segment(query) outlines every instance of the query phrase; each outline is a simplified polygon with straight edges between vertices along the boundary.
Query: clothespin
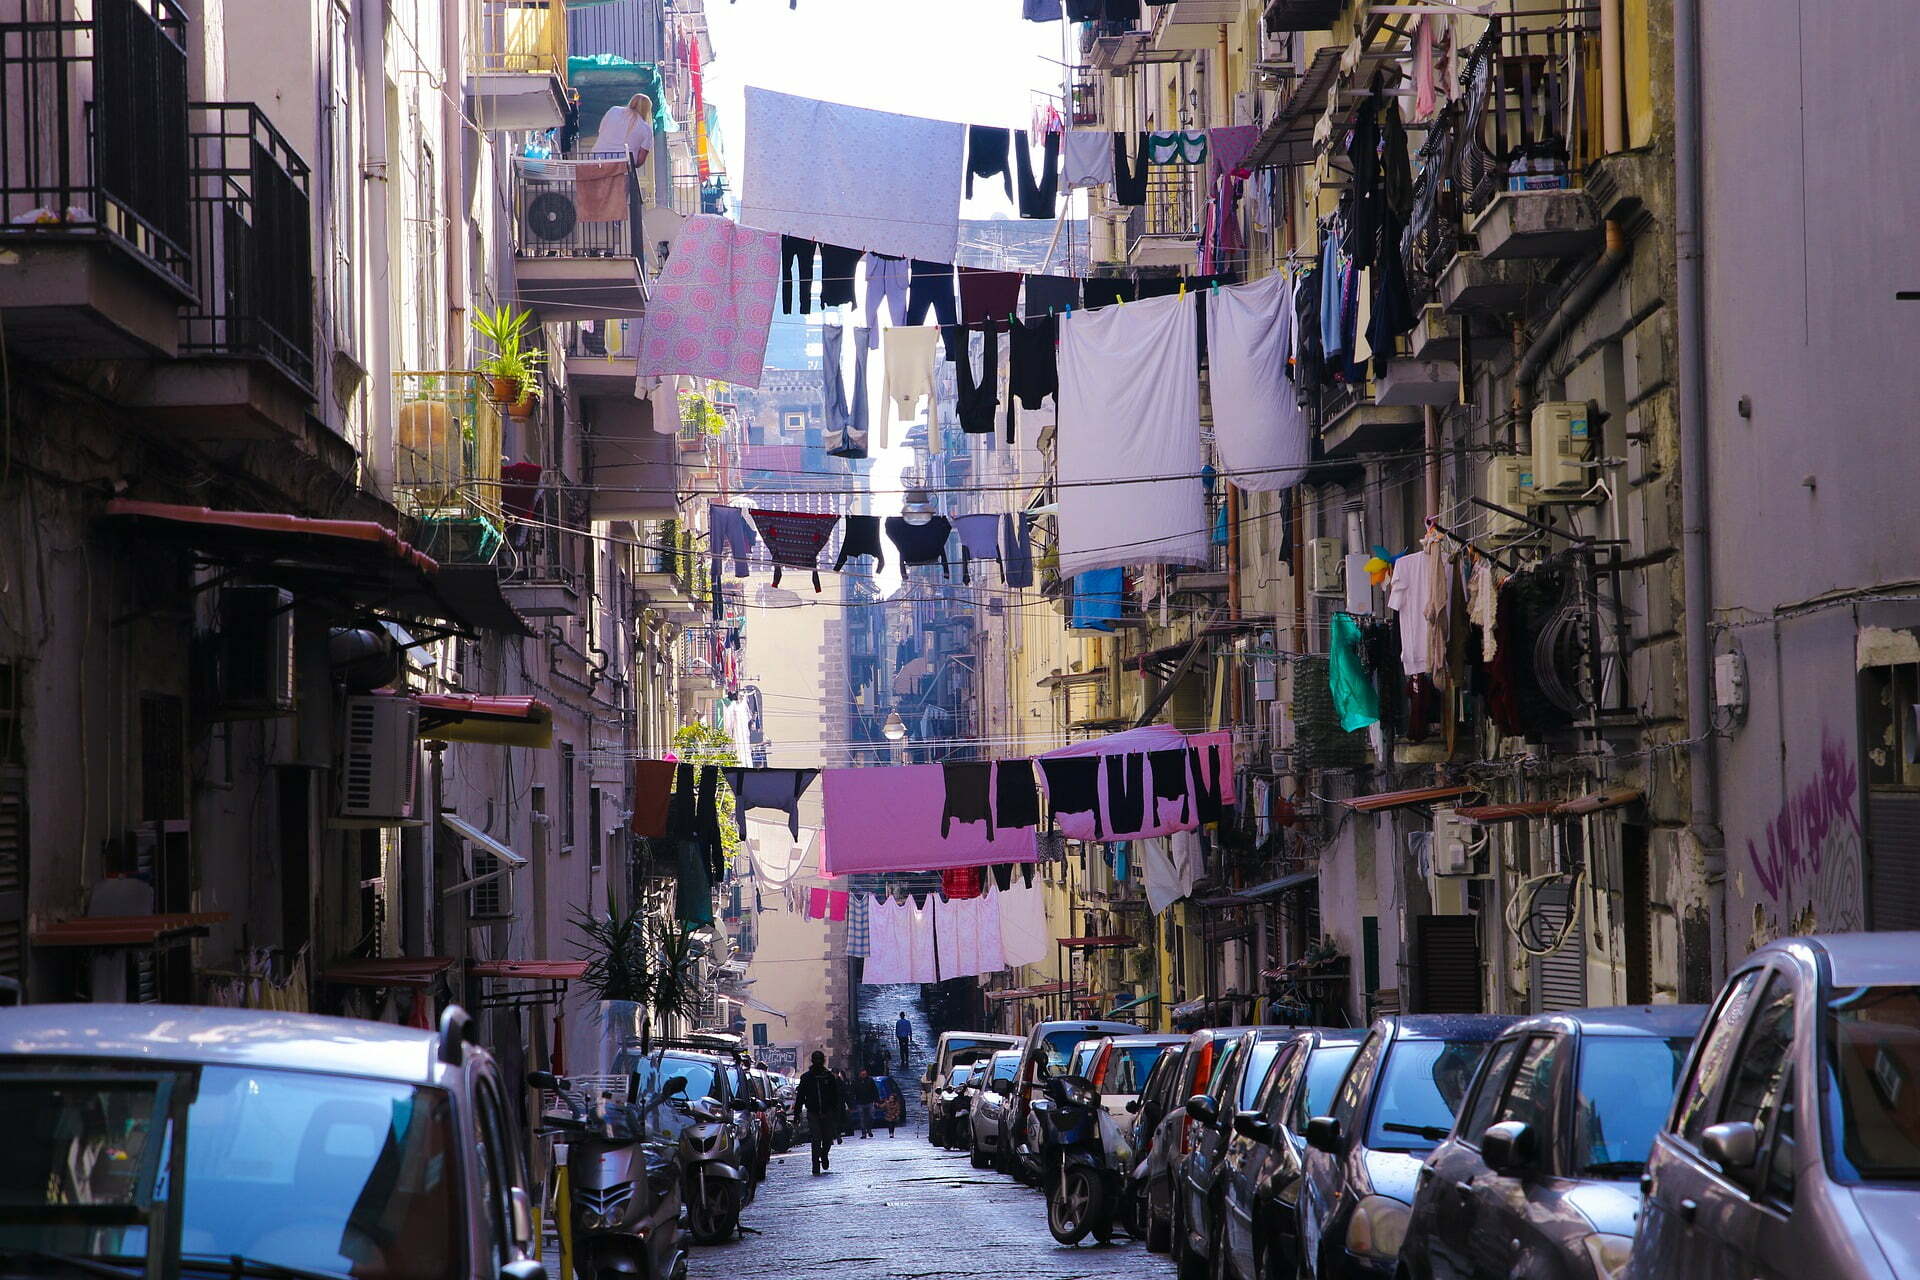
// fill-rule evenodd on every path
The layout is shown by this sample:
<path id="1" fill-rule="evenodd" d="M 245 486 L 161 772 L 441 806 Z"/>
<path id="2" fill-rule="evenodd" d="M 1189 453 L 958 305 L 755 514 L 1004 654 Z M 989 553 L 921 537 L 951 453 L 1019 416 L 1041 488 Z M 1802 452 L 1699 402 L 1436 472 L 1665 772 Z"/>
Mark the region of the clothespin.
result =
<path id="1" fill-rule="evenodd" d="M 1186 296 L 1187 290 L 1187 281 L 1182 277 L 1178 289 L 1178 297 L 1182 299 Z"/>
<path id="2" fill-rule="evenodd" d="M 1220 285 L 1217 278 L 1211 281 L 1210 286 L 1211 291 L 1216 297 L 1219 291 Z"/>

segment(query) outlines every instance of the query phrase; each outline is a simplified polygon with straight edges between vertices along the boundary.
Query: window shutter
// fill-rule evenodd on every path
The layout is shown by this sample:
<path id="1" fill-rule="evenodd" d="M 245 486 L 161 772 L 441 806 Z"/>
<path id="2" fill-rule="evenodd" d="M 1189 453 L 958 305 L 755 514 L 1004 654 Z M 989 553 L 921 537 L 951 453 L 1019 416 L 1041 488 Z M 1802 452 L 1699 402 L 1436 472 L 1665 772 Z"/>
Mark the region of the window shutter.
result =
<path id="1" fill-rule="evenodd" d="M 1410 1013 L 1476 1013 L 1482 1011 L 1481 976 L 1476 917 L 1471 915 L 1419 916 L 1415 921 L 1416 968 L 1413 975 L 1417 997 Z"/>
<path id="2" fill-rule="evenodd" d="M 0 975 L 24 981 L 26 957 L 25 930 L 30 832 L 25 771 L 17 767 L 0 766 Z"/>

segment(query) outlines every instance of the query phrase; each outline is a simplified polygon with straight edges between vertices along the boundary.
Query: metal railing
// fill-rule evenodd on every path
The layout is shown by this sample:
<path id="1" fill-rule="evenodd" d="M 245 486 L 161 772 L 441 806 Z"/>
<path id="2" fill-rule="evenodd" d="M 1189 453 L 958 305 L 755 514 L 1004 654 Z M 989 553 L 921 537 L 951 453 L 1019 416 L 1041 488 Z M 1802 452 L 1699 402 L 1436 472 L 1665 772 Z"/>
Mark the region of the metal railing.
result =
<path id="1" fill-rule="evenodd" d="M 568 43 L 564 0 L 474 0 L 472 25 L 474 44 L 471 54 L 471 70 L 483 74 L 531 74 L 546 72 L 564 79 L 567 71 Z"/>
<path id="2" fill-rule="evenodd" d="M 637 354 L 641 333 L 640 321 L 625 319 L 600 319 L 567 322 L 561 326 L 563 347 L 566 355 L 591 359 L 631 358 Z"/>
<path id="3" fill-rule="evenodd" d="M 102 236 L 185 290 L 192 288 L 188 184 L 187 17 L 171 0 L 78 0 L 71 10 L 82 16 L 63 20 L 48 16 L 70 8 L 44 0 L 0 0 L 0 239 Z"/>
<path id="4" fill-rule="evenodd" d="M 311 239 L 308 168 L 260 110 L 252 103 L 203 103 L 192 105 L 191 209 L 194 239 L 193 279 L 198 302 L 183 313 L 182 354 L 243 356 L 269 360 L 309 396 L 313 394 L 313 281 L 308 267 Z"/>
<path id="5" fill-rule="evenodd" d="M 478 521 L 498 527 L 502 519 L 500 472 L 503 429 L 498 409 L 483 393 L 484 380 L 469 371 L 395 372 L 394 494 L 397 507 L 425 521 Z"/>
<path id="6" fill-rule="evenodd" d="M 1586 99 L 1576 68 L 1584 64 L 1598 33 L 1576 25 L 1577 10 L 1568 9 L 1561 24 L 1543 28 L 1509 27 L 1496 20 L 1470 54 L 1461 81 L 1465 99 L 1453 168 L 1467 217 L 1482 211 L 1500 191 L 1562 188 L 1576 185 L 1580 169 L 1597 151 L 1592 135 L 1599 123 L 1586 117 Z"/>
<path id="7" fill-rule="evenodd" d="M 519 252 L 524 257 L 644 257 L 644 242 L 634 234 L 642 215 L 641 196 L 634 169 L 625 152 L 573 153 L 564 158 L 518 158 L 515 163 L 514 196 Z"/>
<path id="8" fill-rule="evenodd" d="M 1129 209 L 1127 218 L 1128 240 L 1129 244 L 1146 235 L 1198 235 L 1200 231 L 1200 203 L 1195 196 L 1196 181 L 1193 167 L 1165 165 L 1149 167 L 1146 185 L 1146 204 Z"/>

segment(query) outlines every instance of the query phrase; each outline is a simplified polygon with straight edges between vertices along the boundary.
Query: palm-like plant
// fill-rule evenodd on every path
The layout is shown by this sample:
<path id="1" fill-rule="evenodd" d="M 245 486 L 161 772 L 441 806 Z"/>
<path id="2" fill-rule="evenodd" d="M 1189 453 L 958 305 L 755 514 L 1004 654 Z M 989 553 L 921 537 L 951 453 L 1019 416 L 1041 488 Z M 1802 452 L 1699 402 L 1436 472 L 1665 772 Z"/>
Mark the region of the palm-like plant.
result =
<path id="1" fill-rule="evenodd" d="M 702 1002 L 702 992 L 698 964 L 700 953 L 691 931 L 677 924 L 656 919 L 656 960 L 655 979 L 649 1005 L 649 1021 L 657 1017 L 664 1025 L 677 1017 L 692 1022 L 698 1017 Z"/>
<path id="2" fill-rule="evenodd" d="M 527 341 L 526 334 L 536 327 L 530 310 L 515 311 L 510 305 L 478 313 L 473 322 L 476 333 L 493 348 L 492 353 L 482 357 L 478 363 L 479 370 L 495 383 L 495 398 L 510 403 L 519 399 L 522 391 L 533 381 L 543 364 L 545 353 L 541 347 Z"/>
<path id="3" fill-rule="evenodd" d="M 574 925 L 578 934 L 577 945 L 588 966 L 581 979 L 601 1002 L 629 1002 L 641 1008 L 641 1053 L 649 1052 L 655 1023 L 666 1024 L 675 1018 L 696 1019 L 702 1002 L 698 946 L 687 929 L 636 908 L 622 913 L 610 894 L 604 914 L 576 911 Z"/>

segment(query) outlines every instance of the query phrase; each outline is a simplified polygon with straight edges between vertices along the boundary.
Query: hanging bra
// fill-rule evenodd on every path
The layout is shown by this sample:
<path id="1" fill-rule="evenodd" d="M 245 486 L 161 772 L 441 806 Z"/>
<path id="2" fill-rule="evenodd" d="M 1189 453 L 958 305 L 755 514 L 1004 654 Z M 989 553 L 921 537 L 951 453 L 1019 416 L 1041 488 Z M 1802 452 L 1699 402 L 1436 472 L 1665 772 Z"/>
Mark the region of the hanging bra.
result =
<path id="1" fill-rule="evenodd" d="M 1159 165 L 1204 163 L 1208 155 L 1208 140 L 1206 131 L 1153 132 L 1148 135 L 1148 163 Z"/>

